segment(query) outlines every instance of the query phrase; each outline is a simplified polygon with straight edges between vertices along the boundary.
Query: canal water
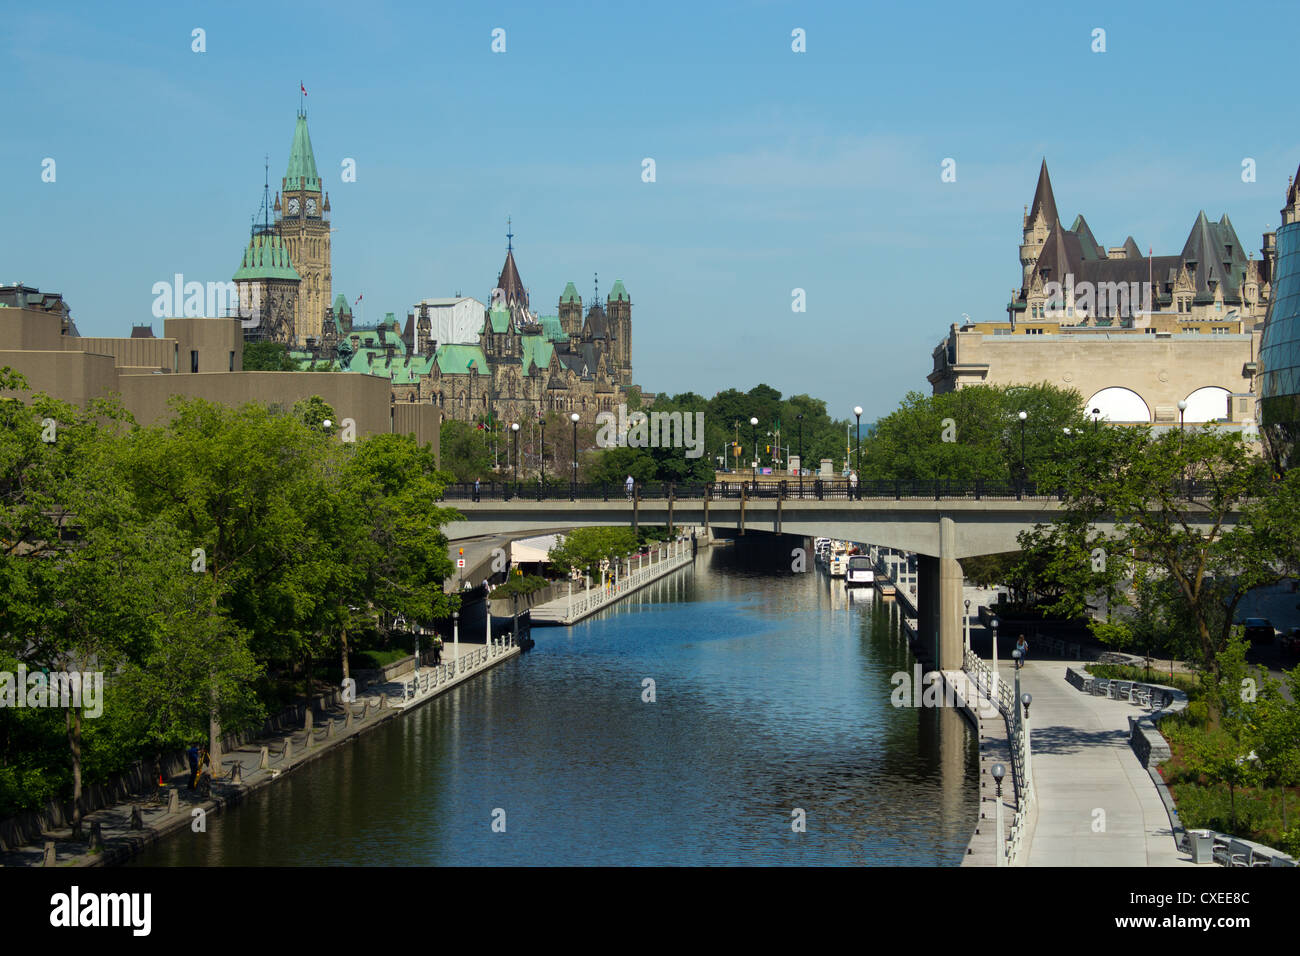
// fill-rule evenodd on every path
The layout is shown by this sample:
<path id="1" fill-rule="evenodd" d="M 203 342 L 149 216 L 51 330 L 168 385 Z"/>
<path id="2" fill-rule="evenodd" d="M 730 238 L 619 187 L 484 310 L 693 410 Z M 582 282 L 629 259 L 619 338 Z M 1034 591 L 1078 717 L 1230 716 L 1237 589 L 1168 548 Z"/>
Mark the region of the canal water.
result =
<path id="1" fill-rule="evenodd" d="M 535 628 L 536 648 L 304 767 L 225 814 L 209 816 L 206 833 L 173 835 L 135 859 L 134 865 L 611 865 L 682 864 L 957 865 L 977 821 L 976 740 L 965 719 L 951 709 L 894 708 L 890 676 L 914 665 L 891 600 L 854 594 L 820 570 L 775 575 L 740 568 L 730 548 L 703 549 L 694 564 L 574 628 Z"/>

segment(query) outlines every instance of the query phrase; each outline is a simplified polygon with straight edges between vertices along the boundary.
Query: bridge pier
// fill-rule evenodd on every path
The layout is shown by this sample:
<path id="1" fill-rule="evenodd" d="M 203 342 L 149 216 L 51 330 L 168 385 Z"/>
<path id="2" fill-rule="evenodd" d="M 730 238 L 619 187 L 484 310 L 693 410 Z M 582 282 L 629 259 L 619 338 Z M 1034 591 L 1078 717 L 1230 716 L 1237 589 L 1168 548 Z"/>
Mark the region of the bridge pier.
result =
<path id="1" fill-rule="evenodd" d="M 939 556 L 918 555 L 918 636 L 934 667 L 943 670 L 961 669 L 962 661 L 962 613 L 963 575 L 961 566 L 956 557 L 956 524 L 949 516 L 939 516 Z"/>
<path id="2" fill-rule="evenodd" d="M 964 575 L 960 563 L 956 557 L 956 522 L 950 517 L 941 515 L 939 531 L 940 546 L 939 577 L 938 666 L 943 670 L 959 670 L 963 663 L 962 618 L 964 613 L 963 602 Z"/>

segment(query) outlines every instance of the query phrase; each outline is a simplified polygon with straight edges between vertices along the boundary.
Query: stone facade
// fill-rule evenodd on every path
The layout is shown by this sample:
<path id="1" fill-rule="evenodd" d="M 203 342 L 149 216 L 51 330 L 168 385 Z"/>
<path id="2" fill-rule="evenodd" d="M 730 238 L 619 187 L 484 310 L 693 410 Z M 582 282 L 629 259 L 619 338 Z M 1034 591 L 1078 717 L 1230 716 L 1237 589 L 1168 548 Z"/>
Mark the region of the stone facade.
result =
<path id="1" fill-rule="evenodd" d="M 1008 321 L 969 322 L 959 329 L 955 324 L 933 353 L 933 368 L 928 378 L 936 395 L 974 384 L 1012 385 L 1044 382 L 1077 389 L 1100 418 L 1118 422 L 1172 423 L 1185 422 L 1218 421 L 1253 430 L 1256 414 L 1254 378 L 1262 328 L 1272 290 L 1271 280 L 1276 251 L 1275 233 L 1264 234 L 1262 259 L 1245 254 L 1226 215 L 1213 223 L 1201 212 L 1180 255 L 1143 257 L 1132 236 L 1109 250 L 1097 244 L 1081 215 L 1068 230 L 1061 224 L 1044 162 L 1032 205 L 1025 210 L 1020 256 L 1022 282 L 1008 306 Z"/>
<path id="2" fill-rule="evenodd" d="M 355 326 L 351 309 L 341 294 L 327 313 L 324 332 L 318 344 L 291 352 L 304 368 L 332 366 L 341 370 L 385 376 L 390 379 L 393 401 L 436 404 L 443 417 L 466 421 L 529 422 L 549 413 L 579 414 L 584 422 L 627 401 L 627 388 L 632 385 L 631 342 L 631 300 L 621 280 L 616 281 L 603 306 L 597 302 L 583 315 L 583 302 L 570 281 L 559 299 L 557 316 L 539 316 L 533 312 L 510 246 L 475 342 L 439 343 L 431 336 L 428 304 L 408 313 L 404 327 L 391 312 L 375 326 Z"/>

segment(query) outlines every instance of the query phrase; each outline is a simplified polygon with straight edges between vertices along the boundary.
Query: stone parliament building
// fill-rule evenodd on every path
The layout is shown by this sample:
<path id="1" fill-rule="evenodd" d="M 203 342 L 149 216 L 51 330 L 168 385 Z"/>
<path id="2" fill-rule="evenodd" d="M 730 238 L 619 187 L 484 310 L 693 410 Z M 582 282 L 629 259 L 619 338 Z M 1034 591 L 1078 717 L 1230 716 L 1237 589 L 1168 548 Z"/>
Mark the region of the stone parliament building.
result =
<path id="1" fill-rule="evenodd" d="M 390 312 L 374 325 L 356 324 L 352 307 L 341 293 L 331 301 L 330 201 L 319 176 L 304 113 L 299 111 L 286 172 L 273 203 L 264 197 L 265 222 L 254 228 L 233 281 L 238 287 L 246 339 L 282 343 L 302 369 L 378 376 L 388 380 L 391 402 L 436 405 L 442 417 L 468 421 L 532 421 L 549 412 L 579 413 L 585 422 L 625 401 L 632 384 L 632 303 L 622 280 L 616 280 L 602 304 L 597 290 L 587 310 L 572 281 L 565 285 L 554 315 L 544 316 L 533 310 L 513 254 L 513 234 L 508 231 L 506 258 L 486 305 L 470 299 L 425 300 L 408 312 L 404 325 Z M 459 333 L 439 342 L 433 313 L 449 303 L 475 308 L 481 319 L 461 324 Z"/>

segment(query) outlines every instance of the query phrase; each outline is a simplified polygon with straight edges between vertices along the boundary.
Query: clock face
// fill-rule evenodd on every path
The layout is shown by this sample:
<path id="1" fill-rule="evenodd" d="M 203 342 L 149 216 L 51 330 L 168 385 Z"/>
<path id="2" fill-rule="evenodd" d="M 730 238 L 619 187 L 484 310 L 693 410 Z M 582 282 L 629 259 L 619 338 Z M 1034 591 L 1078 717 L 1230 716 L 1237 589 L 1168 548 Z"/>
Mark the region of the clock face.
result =
<path id="1" fill-rule="evenodd" d="M 313 198 L 309 198 L 306 203 L 306 211 L 308 215 L 316 215 L 316 200 Z"/>
<path id="2" fill-rule="evenodd" d="M 299 202 L 297 198 L 291 198 L 288 205 L 289 215 L 294 216 L 298 215 L 299 209 Z"/>

